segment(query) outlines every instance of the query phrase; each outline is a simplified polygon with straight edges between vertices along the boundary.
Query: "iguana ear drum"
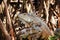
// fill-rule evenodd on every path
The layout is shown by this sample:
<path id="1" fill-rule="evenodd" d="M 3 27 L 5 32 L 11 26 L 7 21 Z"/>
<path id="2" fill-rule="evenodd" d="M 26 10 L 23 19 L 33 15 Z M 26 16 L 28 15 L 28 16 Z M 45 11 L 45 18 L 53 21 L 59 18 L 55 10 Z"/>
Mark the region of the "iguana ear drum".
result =
<path id="1" fill-rule="evenodd" d="M 0 4 L 1 4 L 3 0 L 0 0 Z"/>

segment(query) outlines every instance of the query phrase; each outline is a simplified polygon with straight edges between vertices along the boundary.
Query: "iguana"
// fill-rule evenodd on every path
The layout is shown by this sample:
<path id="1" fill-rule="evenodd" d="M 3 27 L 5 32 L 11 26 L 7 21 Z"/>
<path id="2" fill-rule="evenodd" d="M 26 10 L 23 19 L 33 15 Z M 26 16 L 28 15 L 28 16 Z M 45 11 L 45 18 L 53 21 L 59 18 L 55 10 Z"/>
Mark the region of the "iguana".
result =
<path id="1" fill-rule="evenodd" d="M 31 27 L 31 31 L 33 28 L 36 32 L 35 33 L 44 31 L 48 33 L 50 36 L 51 34 L 50 30 L 46 23 L 34 14 L 30 14 L 24 13 L 23 14 L 19 14 L 18 16 L 19 20 L 21 20 L 24 24 L 27 23 L 32 23 Z M 26 31 L 28 29 L 27 27 Z M 31 35 L 33 33 L 32 31 Z M 27 33 L 28 33 L 28 32 L 27 31 Z M 30 35 L 30 32 L 29 33 Z"/>

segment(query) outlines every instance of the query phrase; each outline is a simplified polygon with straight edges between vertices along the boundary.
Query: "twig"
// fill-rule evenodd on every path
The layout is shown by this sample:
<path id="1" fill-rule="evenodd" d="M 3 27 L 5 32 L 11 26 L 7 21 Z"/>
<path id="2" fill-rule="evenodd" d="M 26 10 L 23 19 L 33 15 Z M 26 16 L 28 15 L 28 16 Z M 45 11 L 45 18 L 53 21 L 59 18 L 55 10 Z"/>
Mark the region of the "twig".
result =
<path id="1" fill-rule="evenodd" d="M 2 31 L 6 39 L 7 40 L 11 40 L 11 38 L 6 29 L 1 20 L 0 18 L 0 28 Z"/>
<path id="2" fill-rule="evenodd" d="M 45 11 L 46 15 L 46 23 L 48 23 L 49 11 L 49 3 L 50 5 L 49 0 L 45 0 L 44 2 L 44 6 L 46 13 Z"/>
<path id="3" fill-rule="evenodd" d="M 5 11 L 7 19 L 7 24 L 9 25 L 11 37 L 12 37 L 12 40 L 16 40 L 14 38 L 14 32 L 12 26 L 10 17 L 9 12 L 7 8 L 9 8 L 7 6 L 7 2 L 4 1 L 5 7 Z"/>

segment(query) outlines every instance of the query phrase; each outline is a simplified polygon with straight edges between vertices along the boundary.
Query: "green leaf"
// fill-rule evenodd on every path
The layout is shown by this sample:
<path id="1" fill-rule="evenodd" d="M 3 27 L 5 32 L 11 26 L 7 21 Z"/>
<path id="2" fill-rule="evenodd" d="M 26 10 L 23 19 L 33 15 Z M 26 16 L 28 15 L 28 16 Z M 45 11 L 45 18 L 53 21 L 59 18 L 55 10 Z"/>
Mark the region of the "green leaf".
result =
<path id="1" fill-rule="evenodd" d="M 51 40 L 55 40 L 59 37 L 57 36 L 49 36 L 49 38 L 47 39 Z"/>

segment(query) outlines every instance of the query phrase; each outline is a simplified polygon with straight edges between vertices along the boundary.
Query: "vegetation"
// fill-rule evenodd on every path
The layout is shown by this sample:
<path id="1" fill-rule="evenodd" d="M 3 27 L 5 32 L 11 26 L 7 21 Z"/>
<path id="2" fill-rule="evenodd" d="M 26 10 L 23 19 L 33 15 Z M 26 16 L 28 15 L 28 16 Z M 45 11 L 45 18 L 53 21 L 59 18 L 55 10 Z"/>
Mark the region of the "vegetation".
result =
<path id="1" fill-rule="evenodd" d="M 0 40 L 60 40 L 60 0 L 0 0 Z"/>

